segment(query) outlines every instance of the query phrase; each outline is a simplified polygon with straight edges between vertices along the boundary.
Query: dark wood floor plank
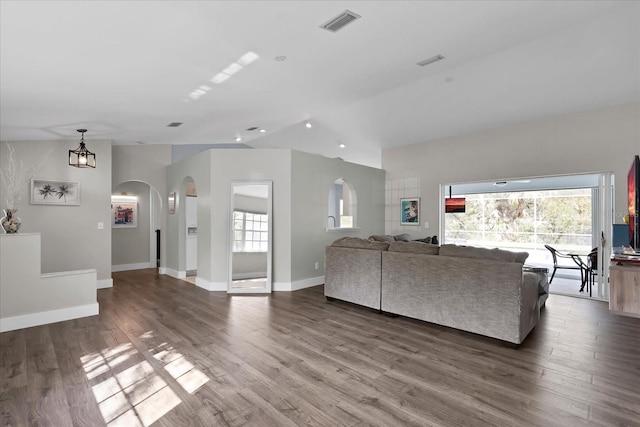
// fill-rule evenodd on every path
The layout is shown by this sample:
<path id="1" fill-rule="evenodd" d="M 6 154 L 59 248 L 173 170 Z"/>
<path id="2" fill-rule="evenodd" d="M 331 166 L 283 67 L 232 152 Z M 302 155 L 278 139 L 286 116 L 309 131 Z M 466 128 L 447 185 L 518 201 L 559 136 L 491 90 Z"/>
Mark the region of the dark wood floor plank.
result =
<path id="1" fill-rule="evenodd" d="M 408 318 L 381 315 L 377 311 L 344 302 L 325 300 L 321 286 L 290 293 L 278 293 L 268 296 L 230 296 L 223 292 L 209 292 L 151 269 L 113 274 L 115 287 L 98 291 L 100 315 L 0 334 L 0 401 L 1 425 L 104 426 L 300 426 L 412 426 L 640 426 L 640 319 L 611 315 L 606 303 L 551 295 L 538 325 L 517 349 L 499 341 Z"/>
<path id="2" fill-rule="evenodd" d="M 12 331 L 0 334 L 0 390 L 8 390 L 13 388 L 26 387 L 27 383 L 27 374 L 26 363 L 27 365 L 25 331 L 19 330 L 17 331 Z"/>

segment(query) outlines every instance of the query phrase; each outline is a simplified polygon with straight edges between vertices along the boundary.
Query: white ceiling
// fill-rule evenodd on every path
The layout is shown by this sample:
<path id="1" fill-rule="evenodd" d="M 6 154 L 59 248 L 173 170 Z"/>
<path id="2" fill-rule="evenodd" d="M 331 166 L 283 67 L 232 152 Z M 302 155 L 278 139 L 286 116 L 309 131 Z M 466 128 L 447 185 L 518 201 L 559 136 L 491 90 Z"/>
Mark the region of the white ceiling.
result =
<path id="1" fill-rule="evenodd" d="M 382 149 L 640 99 L 640 1 L 223 1 L 0 1 L 0 139 L 7 140 L 77 139 L 76 128 L 88 128 L 86 139 L 111 139 L 114 144 L 229 144 L 239 136 L 251 147 L 279 147 L 292 148 L 379 167 Z M 221 85 L 210 82 L 212 77 L 250 50 L 260 57 Z M 334 34 L 318 27 L 347 8 L 363 17 Z M 439 53 L 447 58 L 425 68 L 415 64 Z M 212 88 L 195 101 L 188 95 L 203 84 Z M 253 125 L 265 129 L 267 133 L 245 131 Z M 166 127 L 171 122 L 184 122 L 179 128 Z M 313 128 L 303 127 L 306 120 L 312 121 Z M 273 60 L 284 55 L 287 61 Z"/>

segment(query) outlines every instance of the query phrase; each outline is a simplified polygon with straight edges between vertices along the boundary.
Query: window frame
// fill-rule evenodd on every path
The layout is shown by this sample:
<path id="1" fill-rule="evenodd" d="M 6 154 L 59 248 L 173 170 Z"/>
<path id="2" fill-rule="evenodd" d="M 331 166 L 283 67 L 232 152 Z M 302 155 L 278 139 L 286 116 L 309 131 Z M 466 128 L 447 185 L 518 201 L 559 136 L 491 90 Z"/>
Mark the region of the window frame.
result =
<path id="1" fill-rule="evenodd" d="M 269 219 L 267 213 L 253 211 L 240 209 L 234 209 L 232 212 L 233 223 L 232 234 L 233 253 L 264 253 L 268 252 L 269 240 L 269 229 L 268 231 Z M 247 230 L 247 221 L 266 225 L 266 230 L 252 228 Z M 239 229 L 235 228 L 237 212 L 238 213 L 242 214 L 242 228 Z M 254 239 L 254 235 L 251 236 L 251 239 L 247 239 L 247 233 L 260 233 L 260 239 Z M 252 248 L 248 250 L 247 245 L 248 241 L 253 245 L 258 244 L 259 248 L 257 249 Z M 250 219 L 246 218 L 249 215 L 256 215 L 260 216 L 260 220 Z M 241 232 L 242 239 L 240 240 L 236 239 L 236 232 Z M 236 242 L 241 242 L 241 248 L 236 247 Z"/>

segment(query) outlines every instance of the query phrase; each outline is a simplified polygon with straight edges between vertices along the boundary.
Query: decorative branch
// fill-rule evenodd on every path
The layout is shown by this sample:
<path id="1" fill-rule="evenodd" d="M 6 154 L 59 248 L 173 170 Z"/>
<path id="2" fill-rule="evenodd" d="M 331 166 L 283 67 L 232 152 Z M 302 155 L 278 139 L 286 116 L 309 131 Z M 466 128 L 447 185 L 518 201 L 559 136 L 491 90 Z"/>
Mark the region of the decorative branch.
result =
<path id="1" fill-rule="evenodd" d="M 6 188 L 5 203 L 6 208 L 16 209 L 20 202 L 22 195 L 20 190 L 39 170 L 43 165 L 49 155 L 53 150 L 51 149 L 42 156 L 31 168 L 26 169 L 23 161 L 18 162 L 15 158 L 15 149 L 9 142 L 5 141 L 8 150 L 7 165 L 0 169 L 0 179 Z"/>

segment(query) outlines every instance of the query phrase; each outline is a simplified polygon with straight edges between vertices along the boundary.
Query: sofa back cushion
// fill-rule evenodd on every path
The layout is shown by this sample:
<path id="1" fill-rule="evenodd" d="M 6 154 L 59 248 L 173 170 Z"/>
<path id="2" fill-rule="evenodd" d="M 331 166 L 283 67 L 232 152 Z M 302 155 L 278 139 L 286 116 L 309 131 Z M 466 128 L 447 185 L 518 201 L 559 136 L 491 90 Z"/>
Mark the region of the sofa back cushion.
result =
<path id="1" fill-rule="evenodd" d="M 331 246 L 345 247 L 354 248 L 375 250 L 382 251 L 387 251 L 389 244 L 388 242 L 383 242 L 373 241 L 365 239 L 354 237 L 343 237 L 333 242 Z"/>
<path id="2" fill-rule="evenodd" d="M 399 252 L 405 252 L 422 254 L 433 255 L 438 255 L 439 251 L 439 246 L 424 243 L 415 241 L 406 242 L 400 241 L 393 241 L 389 246 L 388 251 Z"/>
<path id="3" fill-rule="evenodd" d="M 395 241 L 399 241 L 406 242 L 411 241 L 411 237 L 409 234 L 405 233 L 397 235 L 395 235 L 393 237 Z"/>
<path id="4" fill-rule="evenodd" d="M 439 255 L 446 256 L 473 258 L 481 258 L 509 262 L 515 262 L 523 264 L 529 255 L 527 252 L 515 252 L 503 250 L 497 248 L 491 249 L 475 247 L 448 244 L 440 246 Z"/>
<path id="5" fill-rule="evenodd" d="M 380 242 L 385 242 L 390 243 L 395 241 L 394 237 L 390 235 L 373 235 L 368 238 L 368 240 Z"/>

